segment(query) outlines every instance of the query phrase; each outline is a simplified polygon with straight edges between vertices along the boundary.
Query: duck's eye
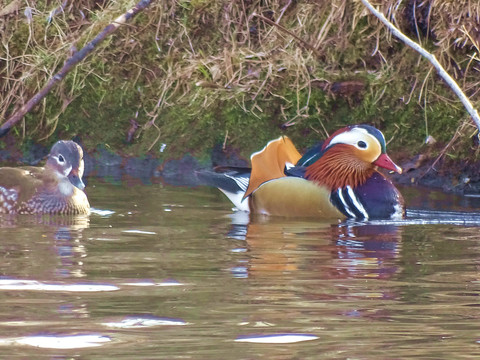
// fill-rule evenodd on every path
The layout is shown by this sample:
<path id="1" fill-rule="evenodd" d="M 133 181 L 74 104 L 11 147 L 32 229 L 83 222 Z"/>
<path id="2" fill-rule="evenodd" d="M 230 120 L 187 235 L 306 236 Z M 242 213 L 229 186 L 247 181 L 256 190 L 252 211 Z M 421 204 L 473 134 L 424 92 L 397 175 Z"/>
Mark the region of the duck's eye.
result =
<path id="1" fill-rule="evenodd" d="M 58 157 L 58 161 L 61 163 L 65 162 L 65 160 L 63 156 L 64 155 L 59 155 Z"/>
<path id="2" fill-rule="evenodd" d="M 367 143 L 363 141 L 358 141 L 357 146 L 361 149 L 366 149 L 367 147 Z"/>

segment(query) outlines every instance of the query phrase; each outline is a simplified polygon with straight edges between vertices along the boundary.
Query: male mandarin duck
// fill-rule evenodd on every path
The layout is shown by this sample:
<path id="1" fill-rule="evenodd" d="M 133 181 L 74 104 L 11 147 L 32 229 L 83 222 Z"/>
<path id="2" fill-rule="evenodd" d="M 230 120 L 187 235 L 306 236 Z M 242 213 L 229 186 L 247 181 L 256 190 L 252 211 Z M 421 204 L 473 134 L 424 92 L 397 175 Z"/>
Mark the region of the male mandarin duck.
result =
<path id="1" fill-rule="evenodd" d="M 203 176 L 209 185 L 214 185 L 227 195 L 238 209 L 266 215 L 296 217 L 379 219 L 402 219 L 405 213 L 403 197 L 391 181 L 378 171 L 377 166 L 400 174 L 403 170 L 394 163 L 386 153 L 386 145 L 384 136 L 378 129 L 368 125 L 353 125 L 337 130 L 326 141 L 310 150 L 302 157 L 289 138 L 283 136 L 268 143 L 265 148 L 251 156 L 251 169 L 233 168 L 219 168 L 222 172 Z"/>
<path id="2" fill-rule="evenodd" d="M 83 152 L 81 147 L 73 141 L 57 141 L 48 155 L 45 167 L 21 167 L 17 168 L 7 167 L 0 168 L 0 214 L 88 214 L 90 207 L 87 197 L 83 190 L 85 186 L 82 179 L 84 169 Z"/>

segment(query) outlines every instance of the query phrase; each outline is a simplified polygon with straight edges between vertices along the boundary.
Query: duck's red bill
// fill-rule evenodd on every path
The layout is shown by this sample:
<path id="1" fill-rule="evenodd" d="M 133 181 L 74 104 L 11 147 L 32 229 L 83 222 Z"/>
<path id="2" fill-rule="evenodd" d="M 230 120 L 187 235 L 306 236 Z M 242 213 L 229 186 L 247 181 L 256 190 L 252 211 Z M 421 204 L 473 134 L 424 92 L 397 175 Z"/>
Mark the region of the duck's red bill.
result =
<path id="1" fill-rule="evenodd" d="M 390 158 L 387 154 L 383 153 L 379 157 L 373 164 L 380 167 L 396 172 L 400 174 L 402 173 L 402 168 L 395 164 Z"/>

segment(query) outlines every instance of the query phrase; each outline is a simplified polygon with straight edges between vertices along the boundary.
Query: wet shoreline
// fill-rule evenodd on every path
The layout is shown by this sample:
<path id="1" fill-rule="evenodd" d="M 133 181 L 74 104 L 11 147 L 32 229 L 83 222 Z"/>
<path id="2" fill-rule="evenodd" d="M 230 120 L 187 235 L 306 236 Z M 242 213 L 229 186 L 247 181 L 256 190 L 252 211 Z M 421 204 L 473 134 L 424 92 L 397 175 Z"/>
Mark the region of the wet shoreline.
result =
<path id="1" fill-rule="evenodd" d="M 175 186 L 186 186 L 193 187 L 203 185 L 201 180 L 196 176 L 196 172 L 214 167 L 218 165 L 248 167 L 249 163 L 248 159 L 243 158 L 233 151 L 224 151 L 220 145 L 212 149 L 210 158 L 201 160 L 187 153 L 180 158 L 171 158 L 161 159 L 149 154 L 139 157 L 126 156 L 112 151 L 101 144 L 93 150 L 84 148 L 85 170 L 84 176 L 87 178 L 92 176 L 106 179 L 112 182 L 120 182 L 126 179 L 136 180 L 144 184 L 158 183 L 159 182 Z M 435 159 L 423 157 L 421 161 L 406 159 L 397 163 L 404 169 L 403 174 L 386 174 L 394 183 L 409 186 L 421 186 L 443 191 L 447 193 L 470 196 L 480 196 L 480 164 L 457 160 L 454 167 L 446 165 L 440 161 L 436 166 L 432 167 Z M 49 151 L 48 147 L 37 144 L 30 144 L 28 150 L 23 151 L 7 140 L 6 145 L 0 152 L 0 166 L 39 166 Z M 396 158 L 394 153 L 391 158 Z"/>

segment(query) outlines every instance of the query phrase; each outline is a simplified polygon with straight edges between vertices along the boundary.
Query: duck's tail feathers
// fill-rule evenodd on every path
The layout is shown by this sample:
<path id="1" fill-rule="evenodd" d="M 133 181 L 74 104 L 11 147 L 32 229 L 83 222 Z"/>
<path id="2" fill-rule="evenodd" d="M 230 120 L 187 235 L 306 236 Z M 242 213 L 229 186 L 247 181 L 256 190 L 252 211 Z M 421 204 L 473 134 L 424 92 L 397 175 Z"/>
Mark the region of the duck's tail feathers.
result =
<path id="1" fill-rule="evenodd" d="M 236 208 L 242 211 L 250 211 L 248 199 L 243 199 L 248 186 L 251 172 L 251 168 L 229 167 L 217 167 L 212 171 L 205 170 L 197 172 L 197 176 L 204 185 L 216 187 L 226 195 Z"/>

